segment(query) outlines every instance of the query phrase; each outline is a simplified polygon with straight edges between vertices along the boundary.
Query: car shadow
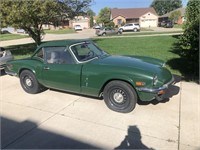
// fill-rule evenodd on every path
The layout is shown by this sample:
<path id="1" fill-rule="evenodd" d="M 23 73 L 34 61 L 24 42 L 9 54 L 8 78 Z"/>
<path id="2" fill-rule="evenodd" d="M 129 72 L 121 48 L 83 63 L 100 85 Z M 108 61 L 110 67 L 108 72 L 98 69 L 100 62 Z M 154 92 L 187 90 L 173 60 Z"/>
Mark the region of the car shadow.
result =
<path id="1" fill-rule="evenodd" d="M 76 93 L 69 92 L 67 91 L 63 91 L 55 89 L 48 89 L 55 92 L 63 93 L 64 94 L 68 94 L 72 95 L 79 96 L 92 99 L 93 100 L 103 100 L 103 99 L 102 95 L 101 97 L 90 96 Z"/>
<path id="2" fill-rule="evenodd" d="M 181 80 L 182 82 L 182 77 L 177 75 L 173 75 L 174 77 L 174 84 L 169 86 L 166 94 L 163 100 L 161 101 L 159 101 L 155 99 L 151 101 L 143 101 L 139 100 L 138 103 L 140 105 L 147 105 L 151 104 L 156 105 L 161 103 L 165 103 L 170 101 L 170 97 L 171 98 L 179 93 L 180 89 L 181 88 L 175 85 L 175 84 L 180 82 Z"/>

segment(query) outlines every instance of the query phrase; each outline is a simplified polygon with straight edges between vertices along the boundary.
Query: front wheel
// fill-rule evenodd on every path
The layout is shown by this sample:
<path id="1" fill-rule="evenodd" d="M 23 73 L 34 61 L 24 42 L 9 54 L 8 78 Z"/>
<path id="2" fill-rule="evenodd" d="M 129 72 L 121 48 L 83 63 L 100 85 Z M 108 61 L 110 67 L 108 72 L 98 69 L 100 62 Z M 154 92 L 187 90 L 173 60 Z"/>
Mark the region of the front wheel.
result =
<path id="1" fill-rule="evenodd" d="M 20 82 L 22 87 L 27 93 L 34 94 L 41 92 L 43 89 L 44 91 L 44 87 L 40 84 L 38 83 L 37 79 L 36 79 L 34 74 L 30 71 L 29 70 L 25 70 L 21 72 L 20 77 Z"/>
<path id="2" fill-rule="evenodd" d="M 121 81 L 112 81 L 108 83 L 104 89 L 103 94 L 104 100 L 106 104 L 108 107 L 109 108 L 114 111 L 125 113 L 131 112 L 134 109 L 137 102 L 137 95 L 135 91 L 131 85 L 125 82 Z"/>

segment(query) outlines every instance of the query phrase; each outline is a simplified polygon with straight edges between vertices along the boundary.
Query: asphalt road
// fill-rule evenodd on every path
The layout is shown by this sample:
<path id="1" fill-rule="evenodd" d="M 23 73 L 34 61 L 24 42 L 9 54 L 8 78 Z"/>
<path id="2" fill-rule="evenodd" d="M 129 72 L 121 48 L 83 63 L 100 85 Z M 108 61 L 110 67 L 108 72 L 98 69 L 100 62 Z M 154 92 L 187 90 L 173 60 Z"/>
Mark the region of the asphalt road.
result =
<path id="1" fill-rule="evenodd" d="M 60 149 L 78 149 L 82 148 L 93 149 L 99 148 L 106 149 L 145 149 L 149 148 L 161 150 L 196 150 L 200 149 L 200 138 L 199 125 L 200 121 L 199 110 L 199 84 L 184 82 L 179 80 L 171 89 L 171 98 L 163 102 L 139 103 L 133 112 L 125 114 L 114 112 L 108 109 L 102 100 L 52 90 L 48 90 L 39 94 L 33 95 L 25 93 L 21 87 L 18 78 L 6 75 L 2 75 L 0 78 L 1 127 L 1 148 L 12 149 Z"/>
<path id="2" fill-rule="evenodd" d="M 82 39 L 99 38 L 123 38 L 119 36 L 111 37 L 97 37 L 94 29 L 85 29 L 82 31 L 78 31 L 77 33 L 67 34 L 48 34 L 44 35 L 43 40 L 44 41 L 58 40 L 73 39 Z M 25 38 L 21 39 L 5 41 L 0 41 L 0 45 L 1 47 L 13 45 L 16 45 L 30 43 L 34 43 L 34 40 L 31 38 Z M 162 28 L 158 27 L 156 28 L 151 28 L 155 31 L 150 31 L 153 32 L 166 32 L 175 31 L 179 31 L 182 29 L 172 28 Z M 133 37 L 150 36 L 158 36 L 156 35 L 131 35 L 129 36 L 123 36 L 126 37 Z M 159 36 L 172 35 L 176 35 L 176 33 L 166 33 Z M 125 34 L 127 34 L 127 32 L 122 33 Z M 144 30 L 143 32 L 145 32 Z M 180 34 L 179 32 L 178 34 Z"/>

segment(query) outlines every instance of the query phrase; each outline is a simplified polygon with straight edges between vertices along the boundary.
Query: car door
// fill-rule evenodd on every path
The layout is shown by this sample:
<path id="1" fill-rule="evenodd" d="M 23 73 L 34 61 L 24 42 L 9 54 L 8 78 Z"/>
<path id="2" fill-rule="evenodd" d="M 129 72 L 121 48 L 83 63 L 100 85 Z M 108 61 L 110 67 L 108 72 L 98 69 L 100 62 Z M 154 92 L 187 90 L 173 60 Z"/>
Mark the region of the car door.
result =
<path id="1" fill-rule="evenodd" d="M 111 28 L 105 28 L 106 34 L 108 35 L 112 34 L 112 32 Z"/>
<path id="2" fill-rule="evenodd" d="M 80 91 L 80 78 L 82 66 L 81 64 L 76 64 L 75 61 L 72 56 L 68 49 L 65 47 L 46 47 L 44 48 L 45 54 L 45 62 L 43 66 L 43 73 L 42 71 L 43 80 L 46 86 L 52 88 L 73 92 L 75 92 L 79 93 Z"/>
<path id="3" fill-rule="evenodd" d="M 129 24 L 125 25 L 124 31 L 125 30 L 131 30 L 131 24 Z"/>

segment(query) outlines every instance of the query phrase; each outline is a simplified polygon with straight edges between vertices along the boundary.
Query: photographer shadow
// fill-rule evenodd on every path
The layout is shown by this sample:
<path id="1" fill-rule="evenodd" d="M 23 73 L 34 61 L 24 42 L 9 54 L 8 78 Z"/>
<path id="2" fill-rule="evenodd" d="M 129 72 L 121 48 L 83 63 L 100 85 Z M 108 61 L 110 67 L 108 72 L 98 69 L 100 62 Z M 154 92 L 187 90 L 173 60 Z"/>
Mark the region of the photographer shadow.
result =
<path id="1" fill-rule="evenodd" d="M 129 126 L 128 131 L 126 132 L 128 132 L 124 139 L 119 146 L 114 149 L 148 149 L 153 150 L 153 148 L 150 148 L 143 144 L 141 140 L 142 138 L 139 128 L 136 126 Z"/>

